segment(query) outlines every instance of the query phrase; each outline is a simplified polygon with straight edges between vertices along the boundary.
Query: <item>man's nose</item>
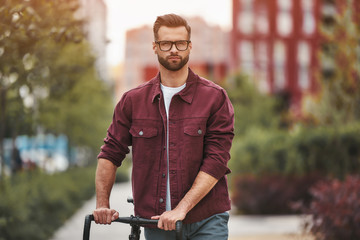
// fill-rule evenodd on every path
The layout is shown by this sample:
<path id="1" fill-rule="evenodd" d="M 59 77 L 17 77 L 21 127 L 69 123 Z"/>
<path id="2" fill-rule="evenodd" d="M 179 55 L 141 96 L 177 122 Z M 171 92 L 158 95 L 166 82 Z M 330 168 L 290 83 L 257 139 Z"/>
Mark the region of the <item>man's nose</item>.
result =
<path id="1" fill-rule="evenodd" d="M 177 47 L 176 49 L 176 45 L 174 42 L 171 47 L 170 52 L 178 52 Z"/>

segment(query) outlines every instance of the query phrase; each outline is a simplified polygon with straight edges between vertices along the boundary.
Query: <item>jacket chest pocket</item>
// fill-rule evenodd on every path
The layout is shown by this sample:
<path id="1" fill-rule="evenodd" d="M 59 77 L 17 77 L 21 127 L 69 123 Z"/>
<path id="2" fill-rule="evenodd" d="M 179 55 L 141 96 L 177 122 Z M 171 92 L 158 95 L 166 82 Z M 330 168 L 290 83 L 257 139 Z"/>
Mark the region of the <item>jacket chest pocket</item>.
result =
<path id="1" fill-rule="evenodd" d="M 157 127 L 132 126 L 130 129 L 130 133 L 132 136 L 132 146 L 133 164 L 135 165 L 152 164 L 159 160 L 161 155 L 161 138 L 159 135 L 159 131 Z"/>
<path id="2" fill-rule="evenodd" d="M 184 126 L 184 149 L 187 154 L 187 156 L 191 156 L 191 159 L 196 159 L 199 165 L 201 163 L 203 156 L 203 148 L 205 132 L 206 131 L 205 127 L 199 124 L 200 125 L 190 125 Z M 197 164 L 193 161 L 192 160 L 192 164 Z"/>

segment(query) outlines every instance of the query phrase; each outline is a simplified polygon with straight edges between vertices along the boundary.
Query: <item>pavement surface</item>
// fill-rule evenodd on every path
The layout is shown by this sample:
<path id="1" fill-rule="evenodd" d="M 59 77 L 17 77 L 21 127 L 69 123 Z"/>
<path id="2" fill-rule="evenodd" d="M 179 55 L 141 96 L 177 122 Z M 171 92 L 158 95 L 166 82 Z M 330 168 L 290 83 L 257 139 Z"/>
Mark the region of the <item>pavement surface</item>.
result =
<path id="1" fill-rule="evenodd" d="M 302 235 L 302 226 L 304 219 L 302 216 L 293 215 L 287 216 L 243 216 L 235 215 L 230 212 L 229 229 L 229 240 L 256 240 L 260 239 L 265 240 L 286 240 L 299 239 L 303 240 L 312 238 Z M 83 234 L 84 220 L 86 215 L 92 213 L 95 207 L 95 196 L 88 201 L 55 233 L 51 240 L 73 240 L 82 239 Z M 109 225 L 98 225 L 93 222 L 90 231 L 90 240 L 112 240 L 127 239 L 130 232 L 130 227 L 128 224 L 116 223 Z M 127 197 L 132 195 L 130 183 L 114 184 L 110 200 L 111 207 L 119 211 L 121 216 L 130 216 L 133 212 L 133 205 L 127 202 Z M 145 239 L 142 234 L 142 239 Z"/>

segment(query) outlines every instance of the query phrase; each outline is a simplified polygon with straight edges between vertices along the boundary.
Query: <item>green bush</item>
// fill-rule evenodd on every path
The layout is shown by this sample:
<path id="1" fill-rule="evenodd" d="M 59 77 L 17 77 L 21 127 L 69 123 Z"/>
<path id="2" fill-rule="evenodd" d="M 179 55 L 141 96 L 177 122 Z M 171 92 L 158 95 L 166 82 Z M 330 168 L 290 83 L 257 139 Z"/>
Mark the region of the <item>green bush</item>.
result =
<path id="1" fill-rule="evenodd" d="M 86 168 L 75 168 L 62 173 L 57 173 L 52 175 L 48 175 L 36 170 L 33 172 L 26 172 L 5 180 L 0 183 L 0 240 L 10 240 L 14 239 L 19 240 L 23 239 L 30 240 L 35 240 L 49 239 L 57 228 L 59 228 L 82 204 L 86 200 L 93 196 L 95 188 L 94 181 L 95 167 L 88 167 Z"/>
<path id="2" fill-rule="evenodd" d="M 237 139 L 234 143 L 232 149 L 232 158 L 229 164 L 232 171 L 230 178 L 232 193 L 232 199 L 239 212 L 254 214 L 273 214 L 294 213 L 290 206 L 295 201 L 302 201 L 309 202 L 309 190 L 318 180 L 335 178 L 342 179 L 351 174 L 360 174 L 360 123 L 336 128 L 317 128 L 295 129 L 290 133 L 282 131 L 266 131 L 255 128 L 249 130 L 245 136 Z M 302 182 L 301 179 L 308 180 L 311 175 L 313 182 L 309 181 Z"/>
<path id="3" fill-rule="evenodd" d="M 266 173 L 271 174 L 294 175 L 302 175 L 316 172 L 317 173 L 327 177 L 336 177 L 342 179 L 349 174 L 360 172 L 360 124 L 349 125 L 338 128 L 327 128 L 319 127 L 294 130 L 290 133 L 282 131 L 264 131 L 256 129 L 250 131 L 243 137 L 237 139 L 234 143 L 232 149 L 232 159 L 229 163 L 234 175 L 248 173 L 259 175 Z"/>
<path id="4" fill-rule="evenodd" d="M 53 234 L 78 208 L 82 206 L 83 202 L 91 198 L 95 192 L 95 166 L 83 168 L 73 168 L 65 172 L 49 175 L 37 170 L 21 173 L 5 180 L 0 183 L 0 240 L 45 240 L 50 238 Z M 128 181 L 128 173 L 125 167 L 117 172 L 117 182 Z"/>
<path id="5" fill-rule="evenodd" d="M 261 93 L 257 88 L 253 80 L 246 76 L 237 74 L 226 81 L 227 85 L 224 86 L 233 105 L 235 114 L 235 136 L 237 137 L 247 133 L 250 128 L 256 127 L 260 129 L 272 129 L 287 128 L 287 118 L 288 100 L 285 93 L 277 94 L 272 96 Z"/>

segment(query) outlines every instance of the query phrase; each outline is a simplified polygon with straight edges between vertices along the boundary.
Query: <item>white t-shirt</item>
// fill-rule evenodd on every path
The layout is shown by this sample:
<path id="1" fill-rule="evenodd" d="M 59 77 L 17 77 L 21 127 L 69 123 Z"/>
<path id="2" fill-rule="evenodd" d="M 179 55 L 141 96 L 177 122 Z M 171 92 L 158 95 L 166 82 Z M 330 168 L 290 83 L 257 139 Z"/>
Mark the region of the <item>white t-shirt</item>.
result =
<path id="1" fill-rule="evenodd" d="M 185 84 L 179 87 L 174 88 L 165 86 L 161 84 L 161 89 L 163 93 L 164 98 L 165 110 L 166 108 L 167 121 L 168 123 L 169 117 L 169 109 L 171 101 L 173 96 L 182 90 L 186 87 L 186 82 Z M 166 139 L 167 159 L 167 185 L 166 204 L 166 211 L 170 211 L 171 209 L 170 187 L 169 168 L 169 131 L 168 124 L 167 127 L 167 131 L 166 129 L 167 134 Z"/>

